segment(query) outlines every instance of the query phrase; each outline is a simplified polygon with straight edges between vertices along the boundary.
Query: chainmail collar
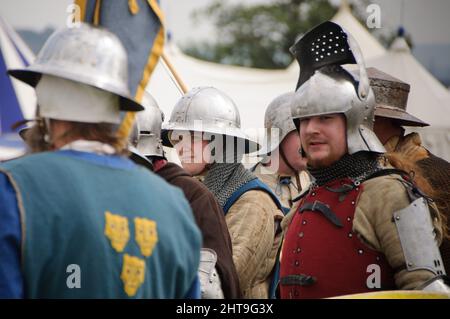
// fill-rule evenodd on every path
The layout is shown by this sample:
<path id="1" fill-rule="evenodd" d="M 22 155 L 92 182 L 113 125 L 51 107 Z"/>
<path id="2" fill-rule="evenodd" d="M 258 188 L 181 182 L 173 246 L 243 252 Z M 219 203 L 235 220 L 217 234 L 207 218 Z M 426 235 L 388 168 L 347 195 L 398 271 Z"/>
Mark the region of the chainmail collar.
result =
<path id="1" fill-rule="evenodd" d="M 308 170 L 315 180 L 312 184 L 319 186 L 324 185 L 334 180 L 345 178 L 349 178 L 355 181 L 360 181 L 378 171 L 382 169 L 378 161 L 379 154 L 362 151 L 351 155 L 350 154 L 346 154 L 339 160 L 330 166 L 323 168 L 312 168 L 308 166 Z"/>
<path id="2" fill-rule="evenodd" d="M 227 201 L 236 190 L 248 182 L 257 178 L 255 175 L 248 170 L 240 163 L 213 163 L 211 166 L 205 178 L 204 183 L 207 188 L 211 191 L 218 201 L 223 208 Z"/>

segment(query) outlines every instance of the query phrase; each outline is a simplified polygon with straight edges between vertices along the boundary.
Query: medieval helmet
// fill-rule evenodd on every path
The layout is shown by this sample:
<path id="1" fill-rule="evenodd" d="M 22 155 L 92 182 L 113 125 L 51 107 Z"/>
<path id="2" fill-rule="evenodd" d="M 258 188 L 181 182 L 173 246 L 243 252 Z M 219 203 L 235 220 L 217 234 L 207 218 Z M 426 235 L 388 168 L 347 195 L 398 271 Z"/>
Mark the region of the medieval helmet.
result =
<path id="1" fill-rule="evenodd" d="M 176 131 L 188 131 L 201 132 L 226 136 L 233 137 L 245 143 L 246 154 L 255 151 L 259 148 L 259 144 L 249 138 L 241 129 L 239 112 L 235 104 L 231 98 L 223 92 L 213 87 L 198 87 L 192 89 L 179 100 L 172 111 L 169 121 L 162 134 L 164 145 L 172 147 L 173 143 L 170 138 L 169 134 Z"/>
<path id="2" fill-rule="evenodd" d="M 164 114 L 160 109 L 156 101 L 151 94 L 145 91 L 143 97 L 142 104 L 145 108 L 144 111 L 137 113 L 134 127 L 132 132 L 130 135 L 130 141 L 136 148 L 139 153 L 145 156 L 158 156 L 163 157 L 164 155 L 161 137 L 161 128 L 164 118 Z"/>
<path id="3" fill-rule="evenodd" d="M 59 79 L 67 90 L 79 92 L 76 83 L 84 90 L 106 102 L 116 99 L 118 111 L 140 111 L 144 108 L 130 96 L 128 85 L 128 63 L 127 54 L 119 39 L 112 33 L 102 28 L 95 27 L 82 23 L 80 27 L 66 28 L 54 32 L 49 38 L 39 53 L 34 63 L 25 69 L 8 70 L 10 75 L 36 88 L 42 79 L 46 87 L 57 84 Z M 82 114 L 87 110 L 71 110 L 72 117 L 65 115 L 64 107 L 59 107 L 50 111 L 51 116 L 55 116 L 55 112 L 65 117 L 60 119 L 79 121 L 83 122 L 88 117 Z M 46 118 L 46 110 L 40 110 L 40 115 Z M 103 115 L 98 115 L 100 122 Z M 65 104 L 62 100 L 60 104 Z M 46 98 L 53 98 L 48 96 Z"/>
<path id="4" fill-rule="evenodd" d="M 297 59 L 300 65 L 300 74 L 291 108 L 291 115 L 295 122 L 303 118 L 329 114 L 342 113 L 346 117 L 347 129 L 347 142 L 349 155 L 361 151 L 367 151 L 383 153 L 385 149 L 373 131 L 375 99 L 374 94 L 370 87 L 361 51 L 353 37 L 337 24 L 327 21 L 309 31 L 291 47 L 291 51 Z M 343 68 L 342 64 L 357 64 L 359 71 L 358 76 L 354 76 Z"/>
<path id="5" fill-rule="evenodd" d="M 406 111 L 409 92 L 410 90 L 410 85 L 378 69 L 372 67 L 367 69 L 367 73 L 369 77 L 371 89 L 374 91 L 376 104 L 375 111 L 375 116 L 393 119 L 397 121 L 400 125 L 409 126 L 420 126 L 418 127 L 428 126 L 429 124 L 412 115 Z"/>
<path id="6" fill-rule="evenodd" d="M 291 116 L 291 104 L 292 100 L 295 95 L 295 92 L 288 92 L 276 97 L 268 106 L 265 113 L 265 137 L 264 139 L 265 143 L 257 153 L 259 155 L 267 155 L 276 149 L 290 132 L 296 130 L 296 129 Z M 278 135 L 271 134 L 276 132 L 272 132 L 273 128 L 278 129 Z M 275 140 L 271 139 L 275 137 Z"/>

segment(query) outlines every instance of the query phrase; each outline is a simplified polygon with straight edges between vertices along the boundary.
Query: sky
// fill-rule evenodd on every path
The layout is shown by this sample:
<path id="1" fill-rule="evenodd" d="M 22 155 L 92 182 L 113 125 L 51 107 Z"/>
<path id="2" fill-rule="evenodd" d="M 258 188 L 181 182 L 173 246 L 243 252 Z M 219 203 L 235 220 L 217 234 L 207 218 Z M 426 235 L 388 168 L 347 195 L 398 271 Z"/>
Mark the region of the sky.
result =
<path id="1" fill-rule="evenodd" d="M 413 36 L 414 43 L 425 44 L 429 43 L 438 44 L 450 44 L 450 20 L 447 16 L 450 12 L 450 0 L 375 0 L 370 2 L 380 5 L 381 12 L 381 27 L 396 29 L 403 19 L 404 28 Z M 0 0 L 0 15 L 10 23 L 15 29 L 30 29 L 40 32 L 49 27 L 56 28 L 64 26 L 68 16 L 67 7 L 74 0 Z M 160 0 L 162 8 L 166 16 L 166 23 L 174 38 L 177 43 L 183 43 L 194 40 L 214 39 L 214 30 L 209 21 L 195 25 L 191 18 L 191 14 L 195 9 L 203 7 L 212 1 L 210 0 Z M 226 0 L 230 2 L 248 4 L 260 2 L 270 2 L 270 0 Z M 332 0 L 336 5 L 340 0 Z"/>

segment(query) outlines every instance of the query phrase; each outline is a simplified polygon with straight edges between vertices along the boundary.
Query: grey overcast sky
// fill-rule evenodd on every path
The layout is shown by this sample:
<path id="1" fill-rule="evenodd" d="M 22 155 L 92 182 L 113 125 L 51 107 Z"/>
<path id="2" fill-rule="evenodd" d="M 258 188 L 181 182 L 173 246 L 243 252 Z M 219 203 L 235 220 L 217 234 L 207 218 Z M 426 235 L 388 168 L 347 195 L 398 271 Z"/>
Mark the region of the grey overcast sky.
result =
<path id="1" fill-rule="evenodd" d="M 381 19 L 382 27 L 396 29 L 401 21 L 401 15 L 402 2 L 404 3 L 403 24 L 408 32 L 412 34 L 414 43 L 432 43 L 436 44 L 450 43 L 450 1 L 446 0 L 375 0 L 369 2 L 379 4 L 381 9 Z M 48 27 L 60 27 L 64 25 L 68 15 L 66 11 L 69 4 L 73 3 L 73 0 L 0 0 L 0 15 L 17 29 L 30 29 L 41 31 Z M 177 42 L 184 42 L 197 39 L 214 38 L 214 30 L 207 22 L 194 25 L 191 20 L 191 12 L 208 4 L 212 0 L 161 0 L 161 6 L 166 15 L 167 25 Z M 237 2 L 248 4 L 259 2 L 270 2 L 270 0 L 226 0 L 230 2 Z M 339 3 L 339 0 L 333 0 L 332 3 Z"/>

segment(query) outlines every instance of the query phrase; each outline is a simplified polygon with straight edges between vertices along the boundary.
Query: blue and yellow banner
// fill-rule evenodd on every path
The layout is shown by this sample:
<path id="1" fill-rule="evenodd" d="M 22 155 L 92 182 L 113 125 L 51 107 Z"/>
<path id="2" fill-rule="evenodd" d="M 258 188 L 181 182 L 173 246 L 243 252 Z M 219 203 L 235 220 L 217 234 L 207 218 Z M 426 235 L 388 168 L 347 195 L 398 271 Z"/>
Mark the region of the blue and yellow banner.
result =
<path id="1" fill-rule="evenodd" d="M 144 91 L 149 81 L 151 75 L 163 51 L 164 41 L 164 37 L 163 14 L 158 4 L 157 0 L 122 0 L 118 1 L 106 0 L 75 0 L 75 4 L 80 7 L 80 17 L 82 21 L 102 26 L 106 28 L 118 36 L 125 48 L 128 54 L 128 61 L 129 77 L 128 81 L 131 94 L 138 103 L 142 101 Z M 134 119 L 134 113 L 128 113 L 122 124 L 121 132 L 127 135 Z"/>

